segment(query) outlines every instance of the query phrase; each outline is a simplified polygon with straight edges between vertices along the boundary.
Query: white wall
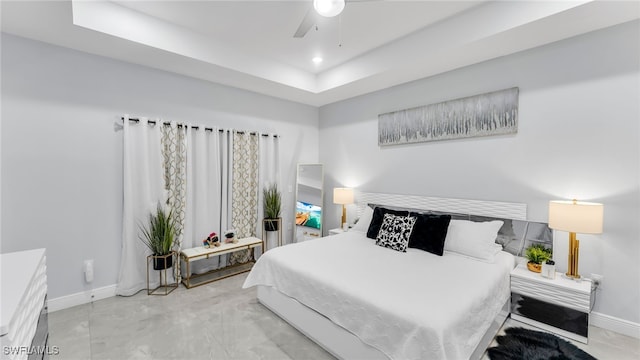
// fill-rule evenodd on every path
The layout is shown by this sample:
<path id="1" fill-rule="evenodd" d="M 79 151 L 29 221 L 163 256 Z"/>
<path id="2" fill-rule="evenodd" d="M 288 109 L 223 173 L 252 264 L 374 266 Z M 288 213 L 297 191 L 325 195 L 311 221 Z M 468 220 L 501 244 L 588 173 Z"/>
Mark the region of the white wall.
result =
<path id="1" fill-rule="evenodd" d="M 587 277 L 594 273 L 605 275 L 603 285 L 598 294 L 594 311 L 640 324 L 640 149 L 640 44 L 640 23 L 636 21 L 571 39 L 326 106 L 320 108 L 320 157 L 325 166 L 325 205 L 332 204 L 331 189 L 336 186 L 351 186 L 363 191 L 522 202 L 527 204 L 529 219 L 547 222 L 549 200 L 574 198 L 605 203 L 604 233 L 600 235 L 581 235 L 580 272 Z M 377 114 L 508 88 L 519 86 L 519 130 L 515 135 L 381 147 L 377 146 Z M 566 271 L 567 233 L 557 233 L 555 243 L 558 268 Z M 327 206 L 326 228 L 338 227 L 340 207 Z"/>
<path id="2" fill-rule="evenodd" d="M 2 39 L 2 224 L 1 253 L 44 247 L 48 250 L 49 299 L 116 284 L 120 258 L 122 202 L 122 131 L 114 131 L 114 125 L 123 113 L 247 130 L 255 130 L 280 134 L 281 170 L 285 223 L 293 222 L 293 193 L 287 192 L 287 187 L 294 184 L 297 162 L 314 163 L 318 161 L 318 108 L 312 107 L 160 71 L 3 34 Z M 82 264 L 84 259 L 95 259 L 95 281 L 89 285 L 83 282 Z M 285 231 L 285 241 L 291 241 L 292 231 Z"/>

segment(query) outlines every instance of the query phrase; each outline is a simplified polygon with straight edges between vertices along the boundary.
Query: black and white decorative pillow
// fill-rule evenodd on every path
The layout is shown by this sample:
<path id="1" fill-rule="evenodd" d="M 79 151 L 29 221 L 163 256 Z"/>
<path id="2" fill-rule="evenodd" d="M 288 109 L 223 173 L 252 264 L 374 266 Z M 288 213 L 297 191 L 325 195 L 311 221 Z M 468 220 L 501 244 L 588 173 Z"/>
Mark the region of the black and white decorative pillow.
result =
<path id="1" fill-rule="evenodd" d="M 376 245 L 381 246 L 402 252 L 406 252 L 410 236 L 414 225 L 416 221 L 416 217 L 404 216 L 400 216 L 387 213 L 388 214 L 384 214 L 383 222 L 376 238 Z"/>

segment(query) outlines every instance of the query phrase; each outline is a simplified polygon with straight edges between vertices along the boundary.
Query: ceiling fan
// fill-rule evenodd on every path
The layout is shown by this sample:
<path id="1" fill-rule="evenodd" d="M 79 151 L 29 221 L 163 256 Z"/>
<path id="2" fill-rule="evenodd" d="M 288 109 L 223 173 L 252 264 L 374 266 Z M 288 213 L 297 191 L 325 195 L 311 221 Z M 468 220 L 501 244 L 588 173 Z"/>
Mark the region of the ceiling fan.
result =
<path id="1" fill-rule="evenodd" d="M 308 32 L 317 22 L 319 16 L 332 17 L 339 15 L 343 10 L 347 2 L 375 1 L 373 0 L 312 0 L 312 4 L 309 8 L 301 22 L 293 37 L 296 38 L 303 38 Z"/>

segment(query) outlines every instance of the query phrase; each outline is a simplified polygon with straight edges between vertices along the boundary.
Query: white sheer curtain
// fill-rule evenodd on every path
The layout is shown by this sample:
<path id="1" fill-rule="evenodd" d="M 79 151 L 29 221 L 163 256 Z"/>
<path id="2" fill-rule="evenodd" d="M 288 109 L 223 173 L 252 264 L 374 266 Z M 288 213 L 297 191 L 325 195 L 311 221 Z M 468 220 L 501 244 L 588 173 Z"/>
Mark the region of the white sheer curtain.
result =
<path id="1" fill-rule="evenodd" d="M 190 248 L 202 245 L 202 241 L 212 232 L 216 232 L 222 240 L 221 232 L 229 228 L 225 204 L 228 203 L 228 184 L 222 176 L 227 172 L 226 167 L 228 163 L 226 159 L 227 131 L 222 132 L 216 126 L 210 131 L 192 129 L 188 130 L 186 141 L 187 147 L 187 204 L 185 218 L 185 230 L 182 248 Z M 226 265 L 226 255 L 192 263 L 191 273 L 202 273 Z"/>
<path id="2" fill-rule="evenodd" d="M 220 134 L 220 155 L 219 153 L 221 164 L 221 186 L 220 190 L 221 196 L 221 211 L 220 216 L 221 232 L 232 228 L 233 183 L 233 172 L 232 170 L 234 165 L 233 154 L 233 148 L 234 144 L 233 139 L 233 135 L 231 131 L 225 131 Z M 225 257 L 221 257 L 221 266 L 226 265 L 226 254 Z"/>
<path id="3" fill-rule="evenodd" d="M 146 256 L 150 255 L 150 251 L 139 239 L 139 225 L 147 223 L 149 214 L 155 211 L 158 203 L 166 200 L 164 186 L 161 145 L 161 125 L 149 126 L 146 118 L 142 118 L 136 123 L 131 123 L 125 114 L 123 126 L 124 139 L 123 158 L 123 187 L 124 191 L 123 218 L 123 237 L 121 262 L 115 294 L 129 296 L 146 287 Z M 157 286 L 158 282 L 157 275 L 153 271 L 152 286 Z"/>
<path id="4" fill-rule="evenodd" d="M 259 177 L 260 191 L 258 192 L 259 198 L 258 216 L 259 220 L 256 229 L 256 233 L 260 236 L 264 230 L 262 224 L 262 219 L 264 218 L 263 209 L 263 193 L 262 189 L 267 185 L 275 183 L 282 194 L 284 194 L 280 181 L 279 143 L 278 137 L 267 134 L 260 136 L 259 145 Z M 268 239 L 268 244 L 273 244 L 273 239 Z M 286 226 L 283 221 L 282 227 Z M 272 234 L 271 236 L 276 236 L 276 234 Z"/>

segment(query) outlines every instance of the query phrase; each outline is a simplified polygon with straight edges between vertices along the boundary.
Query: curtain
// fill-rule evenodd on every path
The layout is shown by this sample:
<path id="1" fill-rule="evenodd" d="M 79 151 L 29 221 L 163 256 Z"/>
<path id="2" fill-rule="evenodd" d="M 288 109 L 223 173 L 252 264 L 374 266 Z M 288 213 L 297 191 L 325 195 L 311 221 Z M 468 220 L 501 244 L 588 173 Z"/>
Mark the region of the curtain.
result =
<path id="1" fill-rule="evenodd" d="M 164 188 L 164 178 L 161 154 L 161 126 L 148 126 L 146 118 L 141 118 L 138 123 L 131 123 L 125 114 L 123 128 L 123 188 L 124 192 L 123 215 L 123 237 L 120 268 L 116 290 L 116 294 L 129 296 L 146 287 L 146 256 L 151 254 L 148 248 L 139 240 L 140 233 L 139 226 L 147 223 L 149 214 L 156 211 L 158 203 L 164 203 L 166 199 Z M 153 287 L 158 285 L 157 275 L 155 271 L 150 280 Z"/>
<path id="2" fill-rule="evenodd" d="M 220 217 L 221 231 L 229 230 L 233 228 L 232 216 L 233 194 L 233 165 L 234 167 L 233 152 L 234 142 L 233 133 L 229 131 L 222 132 L 220 139 L 220 154 L 219 154 L 221 165 L 221 186 L 220 190 L 221 196 L 221 210 Z M 226 259 L 221 258 L 221 266 L 226 265 Z"/>
<path id="3" fill-rule="evenodd" d="M 264 135 L 259 137 L 259 180 L 260 188 L 258 192 L 258 204 L 260 204 L 258 208 L 258 223 L 256 229 L 256 233 L 262 236 L 263 228 L 262 218 L 264 218 L 263 209 L 263 194 L 262 189 L 271 184 L 276 184 L 281 193 L 284 193 L 280 183 L 279 147 L 279 140 L 277 136 Z M 267 245 L 275 244 L 277 234 L 268 232 Z M 284 232 L 284 229 L 279 230 Z M 266 252 L 266 249 L 261 250 Z M 283 227 L 285 226 L 283 222 Z"/>
<path id="4" fill-rule="evenodd" d="M 247 132 L 233 132 L 233 139 L 232 196 L 232 219 L 233 227 L 236 232 L 236 236 L 240 238 L 255 236 L 255 232 L 258 221 L 258 173 L 259 136 L 253 135 Z M 230 265 L 246 262 L 249 258 L 249 250 L 239 251 L 230 254 L 229 261 Z"/>
<path id="5" fill-rule="evenodd" d="M 229 227 L 226 218 L 226 211 L 222 205 L 226 200 L 227 195 L 223 191 L 223 167 L 225 163 L 222 158 L 226 144 L 225 138 L 227 134 L 214 127 L 211 131 L 202 131 L 194 129 L 188 130 L 186 138 L 187 149 L 186 174 L 187 181 L 185 225 L 185 232 L 182 247 L 187 248 L 202 246 L 202 242 L 210 233 L 215 232 L 220 236 L 220 232 Z M 226 255 L 198 261 L 191 264 L 192 273 L 203 273 L 226 265 Z M 187 271 L 183 267 L 182 272 Z"/>
<path id="6" fill-rule="evenodd" d="M 234 229 L 238 238 L 254 236 L 262 230 L 261 188 L 267 183 L 279 183 L 278 141 L 276 137 L 232 131 L 221 131 L 217 128 L 199 130 L 189 124 L 179 125 L 174 122 L 164 124 L 158 120 L 152 127 L 144 117 L 137 123 L 130 122 L 128 116 L 124 116 L 124 170 L 123 241 L 121 263 L 116 293 L 120 295 L 131 295 L 146 287 L 146 257 L 150 252 L 139 239 L 141 225 L 147 225 L 149 214 L 153 213 L 159 203 L 167 205 L 174 213 L 178 227 L 176 250 L 202 246 L 202 241 L 212 232 L 217 232 L 222 240 L 224 230 Z M 192 263 L 191 273 L 202 273 L 231 264 L 244 263 L 250 258 L 247 250 Z M 155 287 L 159 284 L 157 272 L 153 271 L 150 275 L 150 286 Z M 181 276 L 180 267 L 175 266 L 175 279 L 180 280 Z"/>
<path id="7" fill-rule="evenodd" d="M 185 223 L 186 191 L 186 182 L 187 178 L 186 169 L 187 148 L 186 139 L 186 126 L 178 126 L 176 122 L 170 122 L 169 125 L 159 125 L 162 135 L 161 142 L 164 176 L 164 185 L 167 196 L 167 205 L 173 212 L 173 217 L 176 223 L 176 231 L 175 238 L 174 249 L 178 254 L 182 247 L 183 231 Z M 181 277 L 179 265 L 173 267 L 175 278 L 179 281 Z"/>
<path id="8" fill-rule="evenodd" d="M 179 251 L 183 233 L 185 214 L 186 192 L 186 160 L 187 156 L 186 135 L 186 126 L 182 126 L 178 127 L 176 122 L 172 122 L 168 125 L 161 125 L 162 139 L 161 143 L 162 147 L 164 178 L 164 185 L 168 197 L 167 204 L 173 211 L 174 218 L 176 221 L 176 249 Z"/>

